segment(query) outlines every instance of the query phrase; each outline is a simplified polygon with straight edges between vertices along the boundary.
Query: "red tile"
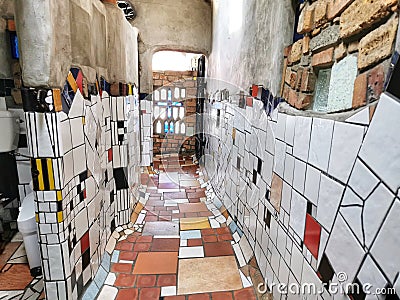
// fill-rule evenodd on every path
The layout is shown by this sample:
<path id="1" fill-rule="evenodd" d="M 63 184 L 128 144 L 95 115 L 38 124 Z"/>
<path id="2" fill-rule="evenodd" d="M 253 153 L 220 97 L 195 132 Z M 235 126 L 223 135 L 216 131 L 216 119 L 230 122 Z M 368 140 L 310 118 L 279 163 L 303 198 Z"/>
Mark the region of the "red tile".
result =
<path id="1" fill-rule="evenodd" d="M 117 287 L 133 287 L 135 284 L 136 279 L 136 275 L 126 274 L 122 274 L 118 275 L 116 280 L 114 284 Z"/>
<path id="2" fill-rule="evenodd" d="M 137 238 L 137 242 L 140 243 L 151 243 L 152 241 L 152 236 L 140 236 Z"/>
<path id="3" fill-rule="evenodd" d="M 150 250 L 151 244 L 152 243 L 136 243 L 133 249 L 134 251 L 139 252 L 146 252 Z"/>
<path id="4" fill-rule="evenodd" d="M 154 239 L 151 247 L 151 251 L 167 251 L 178 252 L 179 250 L 180 239 L 178 238 L 157 238 L 155 239 Z"/>
<path id="5" fill-rule="evenodd" d="M 217 242 L 217 236 L 213 235 L 208 235 L 210 236 L 203 236 L 203 238 L 202 238 L 205 244 L 206 243 L 212 243 Z"/>
<path id="6" fill-rule="evenodd" d="M 189 247 L 196 246 L 202 246 L 202 239 L 189 239 L 187 242 L 187 243 Z"/>
<path id="7" fill-rule="evenodd" d="M 157 281 L 157 286 L 161 287 L 166 286 L 176 286 L 176 275 L 159 275 Z"/>
<path id="8" fill-rule="evenodd" d="M 115 300 L 137 300 L 138 298 L 138 289 L 130 288 L 128 289 L 120 289 Z"/>
<path id="9" fill-rule="evenodd" d="M 88 249 L 90 245 L 89 240 L 89 231 L 88 231 L 82 236 L 81 241 L 81 252 L 82 254 Z"/>
<path id="10" fill-rule="evenodd" d="M 210 298 L 209 294 L 198 294 L 194 295 L 189 295 L 188 300 L 209 300 Z"/>
<path id="11" fill-rule="evenodd" d="M 306 217 L 305 233 L 304 238 L 304 243 L 311 253 L 316 259 L 318 258 L 318 254 L 320 239 L 321 231 L 321 227 L 317 222 L 311 215 L 307 214 Z"/>
<path id="12" fill-rule="evenodd" d="M 234 255 L 234 252 L 232 246 L 230 242 L 217 242 L 215 243 L 205 243 L 204 246 L 205 256 L 210 257 L 221 256 L 225 256 Z"/>
<path id="13" fill-rule="evenodd" d="M 158 221 L 158 216 L 151 215 L 147 215 L 145 218 L 146 223 L 147 222 Z"/>
<path id="14" fill-rule="evenodd" d="M 136 286 L 140 288 L 145 287 L 154 287 L 156 284 L 156 275 L 139 275 L 137 279 L 137 282 Z"/>
<path id="15" fill-rule="evenodd" d="M 207 229 L 202 229 L 201 232 L 202 236 L 213 235 L 215 235 L 215 230 L 211 228 Z"/>
<path id="16" fill-rule="evenodd" d="M 234 296 L 235 300 L 256 300 L 256 296 L 253 287 L 250 287 L 248 288 L 235 291 L 234 292 Z"/>
<path id="17" fill-rule="evenodd" d="M 186 299 L 185 296 L 168 296 L 163 298 L 165 299 L 163 300 L 184 300 Z"/>
<path id="18" fill-rule="evenodd" d="M 178 189 L 179 187 L 179 185 L 174 183 L 159 183 L 158 188 L 161 189 Z"/>
<path id="19" fill-rule="evenodd" d="M 229 234 L 226 234 L 218 235 L 218 241 L 229 241 L 233 240 L 232 236 L 229 232 Z"/>
<path id="20" fill-rule="evenodd" d="M 140 288 L 139 299 L 140 300 L 159 300 L 160 294 L 160 288 L 142 288 L 141 290 Z"/>
<path id="21" fill-rule="evenodd" d="M 121 263 L 113 263 L 111 267 L 111 271 L 115 273 L 131 273 L 133 264 Z"/>
<path id="22" fill-rule="evenodd" d="M 116 246 L 115 245 L 115 250 L 130 251 L 133 249 L 133 243 L 127 242 L 129 241 L 123 240 L 125 241 L 118 242 Z"/>
<path id="23" fill-rule="evenodd" d="M 132 234 L 127 237 L 127 241 L 132 243 L 136 242 L 137 238 L 137 236 L 136 236 Z"/>
<path id="24" fill-rule="evenodd" d="M 120 251 L 119 259 L 122 260 L 134 261 L 137 257 L 137 252 L 129 251 L 122 251 L 121 253 Z"/>
<path id="25" fill-rule="evenodd" d="M 212 293 L 211 296 L 212 300 L 233 300 L 233 297 L 232 292 L 214 292 L 216 293 Z"/>
<path id="26" fill-rule="evenodd" d="M 217 228 L 216 231 L 216 233 L 222 235 L 222 234 L 226 234 L 230 233 L 230 231 L 228 227 L 220 227 L 222 228 Z"/>

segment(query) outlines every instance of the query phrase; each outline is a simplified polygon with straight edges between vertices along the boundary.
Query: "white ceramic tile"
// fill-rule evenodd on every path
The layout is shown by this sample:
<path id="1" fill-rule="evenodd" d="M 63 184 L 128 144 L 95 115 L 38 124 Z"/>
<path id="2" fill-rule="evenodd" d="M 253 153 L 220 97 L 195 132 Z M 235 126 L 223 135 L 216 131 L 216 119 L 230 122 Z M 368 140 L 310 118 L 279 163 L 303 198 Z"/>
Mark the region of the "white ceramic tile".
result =
<path id="1" fill-rule="evenodd" d="M 83 144 L 84 142 L 84 133 L 82 121 L 82 118 L 76 118 L 70 120 L 71 128 L 72 142 L 72 146 L 75 147 L 76 147 Z"/>
<path id="2" fill-rule="evenodd" d="M 340 215 L 339 215 L 336 220 L 326 249 L 326 253 L 331 264 L 336 273 L 341 272 L 345 272 L 348 277 L 348 281 L 352 282 L 361 263 L 365 253 L 361 246 Z M 342 282 L 346 283 L 347 281 Z"/>
<path id="3" fill-rule="evenodd" d="M 282 141 L 286 140 L 285 139 L 285 137 L 286 121 L 287 115 L 283 113 L 278 113 L 278 118 L 276 132 L 276 138 Z"/>
<path id="4" fill-rule="evenodd" d="M 330 161 L 329 166 L 328 173 L 343 182 L 347 182 L 348 178 L 350 174 L 360 147 L 362 143 L 364 132 L 364 127 L 362 126 L 350 124 L 339 122 L 335 122 L 332 145 Z"/>
<path id="5" fill-rule="evenodd" d="M 296 116 L 296 121 L 294 139 L 293 155 L 298 158 L 303 159 L 301 160 L 307 161 L 308 157 L 310 138 L 312 118 L 308 117 L 304 117 Z"/>
<path id="6" fill-rule="evenodd" d="M 239 245 L 241 249 L 246 262 L 247 262 L 251 259 L 253 255 L 253 251 L 246 237 L 245 238 L 244 234 L 239 242 Z"/>
<path id="7" fill-rule="evenodd" d="M 203 246 L 196 246 L 194 247 L 180 247 L 179 249 L 179 253 L 178 257 L 181 259 L 186 258 L 195 258 L 204 257 L 204 250 Z"/>
<path id="8" fill-rule="evenodd" d="M 175 296 L 177 292 L 177 290 L 176 286 L 163 286 L 165 287 L 161 287 L 161 297 L 171 296 Z"/>
<path id="9" fill-rule="evenodd" d="M 297 235 L 302 239 L 303 239 L 304 235 L 306 215 L 307 205 L 307 200 L 302 196 L 294 190 L 292 190 L 292 197 L 291 202 L 290 217 L 289 226 L 291 226 Z"/>
<path id="10" fill-rule="evenodd" d="M 364 204 L 363 200 L 353 192 L 350 188 L 346 188 L 343 199 L 341 205 L 343 206 L 356 205 L 363 206 Z"/>
<path id="11" fill-rule="evenodd" d="M 296 121 L 296 117 L 291 115 L 287 115 L 286 123 L 285 138 L 285 142 L 290 145 L 293 146 L 294 139 L 295 125 Z"/>
<path id="12" fill-rule="evenodd" d="M 322 225 L 329 231 L 331 230 L 334 220 L 336 214 L 338 210 L 344 189 L 342 185 L 335 181 L 324 175 L 321 175 L 320 189 L 319 194 L 317 211 L 317 215 L 316 220 Z"/>
<path id="13" fill-rule="evenodd" d="M 116 275 L 113 273 L 109 273 L 107 276 L 106 281 L 105 279 L 105 284 L 108 285 L 112 285 L 110 286 L 114 285 L 116 279 Z"/>
<path id="14" fill-rule="evenodd" d="M 284 180 L 282 189 L 281 208 L 282 208 L 287 212 L 291 211 L 290 210 L 290 206 L 292 193 L 292 189 L 290 185 L 288 185 Z"/>
<path id="15" fill-rule="evenodd" d="M 377 185 L 379 180 L 360 160 L 357 160 L 351 175 L 350 176 L 349 184 L 353 189 L 356 193 L 364 199 L 366 199 L 368 196 Z"/>
<path id="16" fill-rule="evenodd" d="M 364 108 L 360 111 L 359 111 L 347 119 L 346 118 L 346 122 L 347 122 L 364 125 L 369 125 L 369 117 L 370 119 L 369 107 L 365 107 L 367 108 Z"/>
<path id="17" fill-rule="evenodd" d="M 399 200 L 396 200 L 391 209 L 379 232 L 377 237 L 375 241 L 372 246 L 371 253 L 372 255 L 385 273 L 389 280 L 393 283 L 395 277 L 398 272 L 398 267 L 400 264 L 400 256 L 398 255 L 400 247 L 400 234 L 398 217 L 400 214 L 400 204 Z"/>
<path id="18" fill-rule="evenodd" d="M 361 284 L 369 284 L 371 287 L 370 291 L 374 291 L 378 288 L 383 288 L 387 285 L 387 281 L 369 254 L 364 261 L 362 266 L 357 276 Z"/>
<path id="19" fill-rule="evenodd" d="M 80 117 L 84 116 L 84 101 L 85 101 L 79 89 L 78 89 L 74 97 L 70 110 L 68 114 L 69 118 L 73 118 Z"/>
<path id="20" fill-rule="evenodd" d="M 73 162 L 74 172 L 74 176 L 76 176 L 83 172 L 83 171 L 87 170 L 86 163 L 86 157 L 85 146 L 83 145 L 79 147 L 72 150 L 73 154 L 73 158 L 74 158 Z"/>
<path id="21" fill-rule="evenodd" d="M 330 151 L 331 146 L 333 129 L 334 121 L 325 119 L 313 118 L 309 153 L 308 162 L 318 168 L 324 171 L 327 171 L 328 167 Z"/>
<path id="22" fill-rule="evenodd" d="M 106 285 L 104 285 L 99 294 L 97 298 L 99 300 L 114 300 L 117 295 L 118 291 L 119 290 L 115 287 L 113 287 Z"/>
<path id="23" fill-rule="evenodd" d="M 382 184 L 380 184 L 366 201 L 365 201 L 363 213 L 363 220 L 365 233 L 366 245 L 369 248 L 378 231 L 395 196 Z"/>
<path id="24" fill-rule="evenodd" d="M 364 244 L 363 230 L 362 225 L 362 207 L 356 206 L 351 206 L 349 207 L 341 207 L 340 209 L 340 213 L 351 229 L 354 233 L 358 240 L 361 244 Z"/>
<path id="25" fill-rule="evenodd" d="M 286 182 L 287 182 L 291 185 L 293 181 L 294 167 L 294 160 L 295 160 L 293 156 L 289 154 L 286 154 L 285 165 L 284 174 L 284 178 Z"/>
<path id="26" fill-rule="evenodd" d="M 398 132 L 398 128 L 400 128 L 400 103 L 386 94 L 382 94 L 368 130 L 362 147 L 360 151 L 360 156 L 378 175 L 382 180 L 388 184 L 392 191 L 397 191 L 400 185 L 399 177 L 400 171 L 400 158 L 399 154 L 400 150 L 400 141 Z"/>
<path id="27" fill-rule="evenodd" d="M 306 164 L 303 162 L 297 159 L 295 161 L 294 171 L 293 184 L 293 188 L 297 190 L 298 192 L 303 193 L 304 191 L 305 182 L 306 172 Z"/>
<path id="28" fill-rule="evenodd" d="M 311 166 L 312 165 L 307 165 L 306 176 L 304 194 L 307 199 L 315 205 L 317 205 L 318 201 L 318 197 L 319 191 L 321 172 L 317 169 Z"/>
<path id="29" fill-rule="evenodd" d="M 188 230 L 186 231 L 180 231 L 180 235 L 181 239 L 186 239 L 184 240 L 191 239 L 197 239 L 201 238 L 201 234 L 200 230 Z"/>
<path id="30" fill-rule="evenodd" d="M 283 177 L 285 163 L 286 145 L 285 143 L 278 140 L 276 140 L 275 148 L 274 167 L 274 171 L 281 177 Z"/>

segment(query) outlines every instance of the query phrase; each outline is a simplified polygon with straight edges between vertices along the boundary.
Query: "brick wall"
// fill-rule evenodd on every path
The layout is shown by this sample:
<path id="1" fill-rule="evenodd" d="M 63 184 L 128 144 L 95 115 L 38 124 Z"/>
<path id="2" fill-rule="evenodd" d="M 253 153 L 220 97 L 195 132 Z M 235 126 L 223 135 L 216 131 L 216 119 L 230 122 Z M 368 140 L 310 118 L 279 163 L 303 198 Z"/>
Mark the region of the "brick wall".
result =
<path id="1" fill-rule="evenodd" d="M 352 108 L 356 108 L 378 99 L 383 90 L 384 79 L 389 65 L 388 60 L 392 54 L 398 23 L 398 0 L 318 0 L 316 1 L 309 1 L 303 4 L 297 31 L 305 37 L 284 49 L 284 65 L 281 95 L 293 106 L 299 109 L 307 109 L 312 106 L 318 72 L 318 70 L 331 67 L 350 55 L 357 56 L 357 76 L 351 89 L 353 90 Z"/>
<path id="2" fill-rule="evenodd" d="M 196 71 L 155 71 L 153 74 L 153 91 L 164 86 L 171 86 L 172 90 L 175 87 L 182 87 L 186 88 L 186 100 L 184 101 L 185 113 L 186 134 L 159 134 L 153 133 L 153 151 L 154 155 L 164 153 L 178 153 L 176 152 L 193 154 L 195 150 L 195 138 L 193 134 L 196 123 L 195 112 L 196 114 L 196 95 L 197 91 L 196 84 Z"/>

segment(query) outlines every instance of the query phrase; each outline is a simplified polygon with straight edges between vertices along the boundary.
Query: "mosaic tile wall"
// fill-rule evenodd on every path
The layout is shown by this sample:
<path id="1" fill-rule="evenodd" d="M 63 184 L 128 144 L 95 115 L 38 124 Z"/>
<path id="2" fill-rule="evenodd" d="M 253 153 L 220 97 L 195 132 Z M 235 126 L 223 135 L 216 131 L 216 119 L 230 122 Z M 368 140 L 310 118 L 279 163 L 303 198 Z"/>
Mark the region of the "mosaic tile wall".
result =
<path id="1" fill-rule="evenodd" d="M 248 101 L 243 109 L 226 101 L 213 104 L 206 103 L 206 112 L 214 120 L 203 125 L 208 135 L 205 152 L 209 157 L 204 168 L 217 194 L 248 240 L 254 252 L 261 271 L 267 283 L 314 283 L 319 287 L 328 282 L 372 284 L 372 288 L 396 287 L 400 293 L 399 265 L 400 233 L 398 218 L 400 211 L 399 177 L 400 167 L 398 129 L 400 125 L 400 101 L 384 93 L 377 105 L 364 108 L 342 121 L 285 114 L 275 109 L 269 117 L 264 111 L 263 104 L 260 100 Z M 334 299 L 325 289 L 321 296 L 307 296 L 306 299 Z M 286 299 L 286 295 L 281 295 L 274 287 L 274 299 Z M 298 299 L 299 295 L 289 295 L 287 299 Z"/>
<path id="2" fill-rule="evenodd" d="M 110 96 L 110 84 L 102 79 L 93 84 L 88 83 L 80 69 L 72 68 L 69 73 L 63 89 L 43 90 L 27 89 L 23 91 L 24 108 L 27 127 L 28 145 L 30 151 L 33 182 L 36 198 L 35 206 L 42 260 L 46 295 L 47 299 L 77 299 L 88 285 L 95 277 L 105 252 L 107 242 L 116 227 L 129 222 L 134 191 L 138 184 L 139 136 L 138 126 L 139 120 L 138 95 L 135 87 L 127 84 L 119 84 L 119 96 Z"/>

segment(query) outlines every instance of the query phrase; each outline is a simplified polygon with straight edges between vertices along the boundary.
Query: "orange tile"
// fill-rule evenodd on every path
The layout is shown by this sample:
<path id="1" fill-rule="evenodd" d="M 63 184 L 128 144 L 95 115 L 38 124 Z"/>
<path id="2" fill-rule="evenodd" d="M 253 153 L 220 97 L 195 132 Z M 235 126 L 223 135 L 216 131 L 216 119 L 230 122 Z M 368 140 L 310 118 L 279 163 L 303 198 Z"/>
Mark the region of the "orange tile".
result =
<path id="1" fill-rule="evenodd" d="M 120 289 L 115 300 L 137 300 L 138 298 L 138 289 L 130 288 L 128 289 Z"/>
<path id="2" fill-rule="evenodd" d="M 179 204 L 179 209 L 181 213 L 198 212 L 207 212 L 209 211 L 207 207 L 204 203 L 200 202 L 201 203 L 187 203 Z"/>
<path id="3" fill-rule="evenodd" d="M 0 273 L 0 290 L 24 290 L 26 287 L 33 279 L 30 274 L 30 270 L 28 264 L 12 264 L 10 268 Z"/>
<path id="4" fill-rule="evenodd" d="M 138 256 L 133 272 L 133 274 L 177 274 L 178 256 L 178 252 L 141 252 Z"/>

